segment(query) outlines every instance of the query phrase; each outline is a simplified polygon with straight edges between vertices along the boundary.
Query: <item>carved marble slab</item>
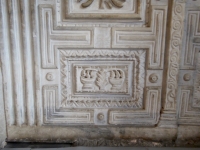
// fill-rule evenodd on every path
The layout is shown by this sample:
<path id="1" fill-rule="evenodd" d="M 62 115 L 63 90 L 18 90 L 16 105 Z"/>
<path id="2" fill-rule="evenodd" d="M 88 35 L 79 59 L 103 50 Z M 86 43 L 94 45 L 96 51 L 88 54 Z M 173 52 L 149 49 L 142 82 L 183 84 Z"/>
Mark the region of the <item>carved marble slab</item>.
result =
<path id="1" fill-rule="evenodd" d="M 5 91 L 6 97 L 7 120 L 9 125 L 20 125 L 24 124 L 31 125 L 62 125 L 66 126 L 77 125 L 105 125 L 126 124 L 152 126 L 158 123 L 160 114 L 163 73 L 164 53 L 168 3 L 164 1 L 159 2 L 146 0 L 128 0 L 124 1 L 116 0 L 51 0 L 47 1 L 41 0 L 27 2 L 20 6 L 18 1 L 7 2 L 3 0 L 5 8 L 2 13 L 8 14 L 4 19 L 4 28 L 8 23 L 6 19 L 13 18 L 9 24 L 13 24 L 11 27 L 12 33 L 9 38 L 7 35 L 10 29 L 6 28 L 4 35 L 6 39 L 6 46 L 8 50 L 3 55 L 5 60 L 3 65 L 5 69 L 4 74 L 9 74 L 4 81 L 8 83 L 8 87 Z M 25 12 L 20 12 L 21 8 Z M 6 93 L 10 91 L 11 95 Z M 8 47 L 11 43 L 12 47 Z M 10 8 L 10 3 L 13 9 Z"/>
<path id="2" fill-rule="evenodd" d="M 125 21 L 125 25 L 134 26 L 140 26 L 144 25 L 149 22 L 148 21 L 148 17 L 149 17 L 148 11 L 150 11 L 150 0 L 117 0 L 71 0 L 67 1 L 63 0 L 57 0 L 56 3 L 57 19 L 57 23 L 61 25 L 69 26 L 80 25 L 92 25 L 103 24 L 108 23 L 106 26 L 109 24 L 109 26 L 122 25 L 122 27 Z M 90 21 L 90 24 L 87 23 L 87 20 Z M 101 19 L 101 21 L 99 20 L 97 19 Z"/>
<path id="3" fill-rule="evenodd" d="M 132 14 L 132 15 L 136 13 L 138 8 L 137 0 L 129 0 L 125 1 L 115 0 L 79 0 L 77 1 L 69 1 L 67 6 L 69 10 L 69 14 L 80 14 L 82 13 L 87 14 L 91 13 L 102 14 L 106 15 L 106 13 L 111 14 L 117 13 L 118 14 Z"/>
<path id="4" fill-rule="evenodd" d="M 199 7 L 200 5 L 198 1 L 193 1 L 195 2 L 189 3 L 187 2 L 186 8 L 185 19 L 185 28 L 183 34 L 184 35 L 183 42 L 182 44 L 183 48 L 181 55 L 180 68 L 179 83 L 178 92 L 179 110 L 179 114 L 178 123 L 181 124 L 188 124 L 199 125 L 200 121 L 199 117 L 200 115 L 200 50 L 199 39 L 200 35 L 199 26 L 199 16 L 200 12 Z"/>
<path id="5" fill-rule="evenodd" d="M 177 0 L 171 1 L 163 0 L 39 0 L 0 0 L 1 8 L 0 25 L 3 29 L 0 34 L 3 44 L 1 54 L 3 84 L 3 95 L 9 139 L 16 140 L 15 135 L 20 133 L 22 139 L 30 140 L 41 139 L 51 140 L 55 134 L 62 139 L 73 139 L 82 136 L 93 137 L 92 132 L 81 128 L 87 127 L 98 128 L 102 131 L 107 130 L 116 138 L 128 135 L 127 130 L 133 131 L 134 126 L 146 127 L 153 126 L 164 134 L 166 128 L 177 128 L 177 125 L 200 125 L 200 105 L 200 65 L 199 32 L 200 1 L 191 1 Z M 56 129 L 57 133 L 48 133 L 49 129 Z M 23 134 L 28 131 L 33 134 Z M 74 130 L 77 134 L 71 134 Z M 144 133 L 142 128 L 139 132 Z M 76 132 L 82 130 L 81 134 Z M 122 135 L 126 129 L 126 134 Z M 165 129 L 157 128 L 159 126 Z"/>
<path id="6" fill-rule="evenodd" d="M 60 50 L 61 64 L 61 81 L 63 97 L 64 98 L 62 104 L 68 107 L 76 107 L 74 108 L 83 107 L 85 108 L 90 107 L 96 107 L 94 108 L 103 107 L 141 107 L 143 99 L 144 84 L 145 62 L 145 51 L 143 50 L 138 51 L 130 50 Z"/>

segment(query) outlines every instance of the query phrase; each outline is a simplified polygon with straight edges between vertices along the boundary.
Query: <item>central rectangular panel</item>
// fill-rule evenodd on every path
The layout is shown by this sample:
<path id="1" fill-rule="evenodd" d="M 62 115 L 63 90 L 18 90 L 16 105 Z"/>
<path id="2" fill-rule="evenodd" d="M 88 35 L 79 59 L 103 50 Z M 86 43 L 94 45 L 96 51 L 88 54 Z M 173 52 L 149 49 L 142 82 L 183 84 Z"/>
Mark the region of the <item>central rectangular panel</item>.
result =
<path id="1" fill-rule="evenodd" d="M 146 51 L 144 50 L 102 50 L 98 51 L 92 50 L 60 50 L 61 78 L 61 82 L 62 108 L 121 108 L 128 107 L 132 108 L 137 107 L 142 107 L 143 100 L 144 86 L 145 65 L 145 61 Z"/>
<path id="2" fill-rule="evenodd" d="M 89 3 L 87 3 L 87 0 L 79 0 L 80 2 L 72 0 L 73 1 L 69 1 L 70 7 L 70 13 L 100 13 L 104 14 L 106 13 L 108 14 L 117 13 L 121 14 L 126 13 L 134 14 L 136 10 L 137 6 L 137 1 L 135 0 L 130 0 L 118 2 L 115 0 L 110 1 L 102 0 L 94 0 L 93 2 Z"/>
<path id="3" fill-rule="evenodd" d="M 85 61 L 82 61 L 78 62 L 74 62 L 73 65 L 73 69 L 75 69 L 75 71 L 76 79 L 74 76 L 74 81 L 76 81 L 76 89 L 74 94 L 87 95 L 93 94 L 93 96 L 97 96 L 98 95 L 103 96 L 116 94 L 119 95 L 127 95 L 131 96 L 132 91 L 131 90 L 132 81 L 133 75 L 133 61 Z"/>
<path id="4" fill-rule="evenodd" d="M 105 19 L 126 19 L 137 20 L 137 21 L 141 19 L 141 21 L 143 20 L 145 16 L 144 17 L 146 6 L 146 1 L 144 0 L 138 1 L 140 0 L 128 0 L 124 1 L 112 0 L 71 0 L 67 1 L 64 1 L 63 4 L 65 12 L 65 19 L 100 19 L 98 18 Z"/>

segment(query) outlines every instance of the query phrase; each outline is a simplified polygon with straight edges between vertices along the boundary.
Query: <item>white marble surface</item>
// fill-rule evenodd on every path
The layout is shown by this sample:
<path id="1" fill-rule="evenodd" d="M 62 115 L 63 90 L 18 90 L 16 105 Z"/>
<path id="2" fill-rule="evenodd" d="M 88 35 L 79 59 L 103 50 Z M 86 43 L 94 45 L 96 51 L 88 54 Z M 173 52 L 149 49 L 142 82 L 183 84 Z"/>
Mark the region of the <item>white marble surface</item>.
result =
<path id="1" fill-rule="evenodd" d="M 0 148 L 4 146 L 6 144 L 5 141 L 6 137 L 7 137 L 6 133 L 6 129 L 5 114 L 4 109 L 3 94 L 3 90 L 2 77 L 2 73 L 0 68 Z"/>
<path id="2" fill-rule="evenodd" d="M 194 145 L 199 145 L 200 129 L 200 56 L 199 48 L 200 38 L 199 20 L 200 12 L 200 0 L 188 2 L 183 0 L 143 0 L 137 1 L 128 0 L 124 1 L 120 0 L 13 0 L 0 0 L 1 26 L 1 60 L 2 82 L 0 90 L 0 100 L 1 138 L 5 140 L 5 130 L 7 134 L 7 140 L 18 142 L 22 141 L 37 142 L 69 142 L 84 146 L 136 146 L 141 145 L 145 146 Z M 7 131 L 5 128 L 4 109 L 6 114 Z"/>

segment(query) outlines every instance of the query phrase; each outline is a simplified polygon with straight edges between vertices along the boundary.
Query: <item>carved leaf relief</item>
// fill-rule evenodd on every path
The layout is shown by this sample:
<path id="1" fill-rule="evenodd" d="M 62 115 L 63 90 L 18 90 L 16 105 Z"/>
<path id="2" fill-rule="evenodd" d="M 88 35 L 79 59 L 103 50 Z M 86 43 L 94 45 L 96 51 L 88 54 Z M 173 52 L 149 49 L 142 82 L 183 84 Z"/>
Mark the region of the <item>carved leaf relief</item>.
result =
<path id="1" fill-rule="evenodd" d="M 118 8 L 122 8 L 123 7 L 123 3 L 127 1 L 125 0 L 99 0 L 99 9 L 104 9 L 106 7 L 108 9 L 112 9 L 112 7 Z M 86 8 L 90 6 L 94 1 L 95 0 L 88 0 L 84 2 L 83 0 L 77 0 L 77 2 L 82 2 L 81 6 L 82 8 Z"/>
<path id="2" fill-rule="evenodd" d="M 81 91 L 92 92 L 98 92 L 96 91 L 105 92 L 122 92 L 122 91 L 126 92 L 125 79 L 126 78 L 125 71 L 129 70 L 126 68 L 126 65 L 124 70 L 121 69 L 116 66 L 112 67 L 108 67 L 107 65 L 106 69 L 104 66 L 95 66 L 91 67 L 77 66 L 76 69 L 77 76 L 80 76 L 80 84 L 81 82 L 82 86 Z M 79 86 L 78 84 L 77 86 Z M 80 75 L 79 74 L 80 72 Z"/>

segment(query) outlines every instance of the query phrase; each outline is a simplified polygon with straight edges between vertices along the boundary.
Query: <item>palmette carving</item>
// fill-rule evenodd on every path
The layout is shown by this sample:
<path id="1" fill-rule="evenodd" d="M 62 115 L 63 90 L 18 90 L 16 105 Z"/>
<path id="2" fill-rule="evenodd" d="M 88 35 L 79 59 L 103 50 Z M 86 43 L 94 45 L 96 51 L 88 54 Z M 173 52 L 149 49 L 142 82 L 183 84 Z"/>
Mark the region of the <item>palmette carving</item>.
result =
<path id="1" fill-rule="evenodd" d="M 127 1 L 125 0 L 99 0 L 99 7 L 100 9 L 104 9 L 104 5 L 105 6 L 107 7 L 105 8 L 112 9 L 112 7 L 121 8 L 123 7 L 123 3 Z M 87 1 L 82 3 L 81 6 L 82 8 L 86 8 L 90 6 L 94 1 L 95 0 L 87 0 Z M 77 0 L 77 2 L 81 2 L 84 0 Z"/>
<path id="2" fill-rule="evenodd" d="M 107 72 L 103 69 L 99 71 L 98 71 L 96 80 L 96 84 L 98 85 L 100 90 L 105 90 L 105 86 L 106 87 L 108 83 L 107 76 Z"/>

